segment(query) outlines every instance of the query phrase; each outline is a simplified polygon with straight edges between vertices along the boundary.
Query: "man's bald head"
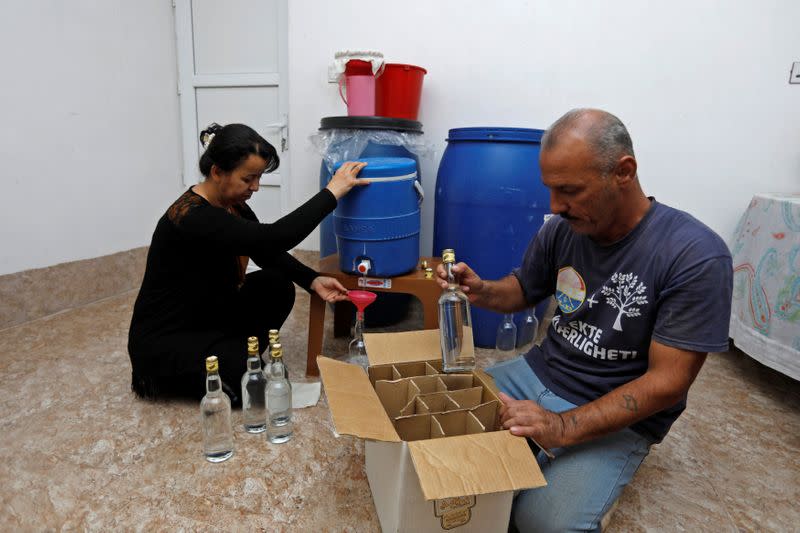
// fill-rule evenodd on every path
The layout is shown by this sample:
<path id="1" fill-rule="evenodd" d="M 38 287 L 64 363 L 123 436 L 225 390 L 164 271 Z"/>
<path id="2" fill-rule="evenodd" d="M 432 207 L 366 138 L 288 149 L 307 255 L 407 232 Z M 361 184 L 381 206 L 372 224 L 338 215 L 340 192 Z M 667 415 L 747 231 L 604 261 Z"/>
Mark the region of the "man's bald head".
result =
<path id="1" fill-rule="evenodd" d="M 541 142 L 541 147 L 543 151 L 555 148 L 567 135 L 583 139 L 595 154 L 598 168 L 603 174 L 611 172 L 615 167 L 620 158 L 627 155 L 635 157 L 630 136 L 624 124 L 615 116 L 605 111 L 597 109 L 580 108 L 571 110 L 555 121 L 545 133 Z"/>

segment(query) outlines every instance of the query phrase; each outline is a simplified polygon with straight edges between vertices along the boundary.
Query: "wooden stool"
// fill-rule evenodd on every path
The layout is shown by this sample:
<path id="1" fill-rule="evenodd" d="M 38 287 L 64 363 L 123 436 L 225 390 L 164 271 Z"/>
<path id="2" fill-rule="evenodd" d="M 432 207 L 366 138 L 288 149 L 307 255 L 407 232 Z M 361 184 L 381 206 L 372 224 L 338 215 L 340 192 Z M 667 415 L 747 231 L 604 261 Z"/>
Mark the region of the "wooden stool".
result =
<path id="1" fill-rule="evenodd" d="M 358 283 L 360 276 L 342 272 L 339 268 L 339 261 L 338 254 L 333 254 L 321 259 L 318 274 L 336 278 L 349 290 L 359 289 L 380 292 L 389 292 L 415 295 L 421 302 L 423 307 L 424 329 L 438 329 L 438 299 L 442 291 L 435 278 L 435 269 L 442 259 L 433 257 L 421 257 L 419 262 L 427 261 L 429 267 L 434 269 L 434 279 L 426 279 L 424 271 L 418 268 L 407 274 L 385 279 L 391 282 L 391 288 L 368 285 L 361 288 Z M 326 304 L 317 294 L 311 293 L 309 316 L 307 361 L 306 376 L 319 376 L 316 358 L 321 352 L 323 341 Z M 372 278 L 367 275 L 367 280 L 385 278 Z"/>

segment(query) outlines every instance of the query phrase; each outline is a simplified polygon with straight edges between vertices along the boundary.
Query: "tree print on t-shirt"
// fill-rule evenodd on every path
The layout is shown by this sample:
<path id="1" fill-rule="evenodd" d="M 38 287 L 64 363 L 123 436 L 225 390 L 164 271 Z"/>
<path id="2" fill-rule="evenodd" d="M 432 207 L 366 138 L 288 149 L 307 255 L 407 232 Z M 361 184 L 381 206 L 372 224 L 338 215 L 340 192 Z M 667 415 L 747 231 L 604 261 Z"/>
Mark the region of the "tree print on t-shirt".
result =
<path id="1" fill-rule="evenodd" d="M 632 273 L 625 274 L 615 273 L 610 280 L 614 287 L 609 287 L 605 285 L 601 288 L 602 295 L 607 296 L 606 301 L 612 308 L 620 310 L 613 325 L 613 329 L 617 331 L 622 331 L 621 320 L 623 316 L 630 317 L 640 316 L 640 308 L 632 306 L 649 303 L 645 294 L 646 287 L 643 283 L 638 281 L 638 276 Z"/>

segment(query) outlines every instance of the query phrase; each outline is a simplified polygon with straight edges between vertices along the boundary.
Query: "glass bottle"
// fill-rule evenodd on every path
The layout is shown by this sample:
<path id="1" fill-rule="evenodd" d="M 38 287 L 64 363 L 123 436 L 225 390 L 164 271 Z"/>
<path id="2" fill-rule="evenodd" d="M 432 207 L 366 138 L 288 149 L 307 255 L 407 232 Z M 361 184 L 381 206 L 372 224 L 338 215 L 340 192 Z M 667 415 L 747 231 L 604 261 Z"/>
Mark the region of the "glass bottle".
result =
<path id="1" fill-rule="evenodd" d="M 271 364 L 272 345 L 280 343 L 279 330 L 275 329 L 270 329 L 268 333 L 269 343 L 264 355 L 264 374 L 267 379 L 269 379 L 269 368 Z M 288 381 L 289 378 L 288 368 L 284 361 L 284 375 Z"/>
<path id="2" fill-rule="evenodd" d="M 208 461 L 216 463 L 229 459 L 233 454 L 233 433 L 231 423 L 231 406 L 229 398 L 222 390 L 222 384 L 218 370 L 218 357 L 211 356 L 206 359 L 207 378 L 206 383 L 207 392 L 200 402 L 200 408 L 203 431 L 203 449 L 205 457 Z"/>
<path id="3" fill-rule="evenodd" d="M 262 355 L 262 359 L 265 377 L 266 375 L 268 377 L 271 354 L 272 345 L 278 342 L 279 334 L 279 330 L 275 329 L 268 329 L 268 343 L 266 349 Z"/>
<path id="4" fill-rule="evenodd" d="M 453 249 L 445 249 L 442 254 L 442 261 L 447 272 L 448 280 L 448 288 L 444 290 L 438 301 L 439 311 L 440 338 L 444 372 L 462 372 L 474 370 L 475 366 L 474 344 L 471 323 L 471 318 L 469 302 L 467 296 L 461 291 L 452 271 L 452 267 L 455 263 L 455 254 Z"/>
<path id="5" fill-rule="evenodd" d="M 516 350 L 517 334 L 517 326 L 515 325 L 512 313 L 507 313 L 498 327 L 496 339 L 496 349 L 502 352 L 508 352 L 512 353 Z"/>
<path id="6" fill-rule="evenodd" d="M 348 361 L 359 365 L 365 368 L 369 366 L 363 335 L 364 327 L 364 311 L 357 311 L 354 329 L 353 338 L 349 345 L 348 351 L 349 353 Z"/>
<path id="7" fill-rule="evenodd" d="M 518 341 L 517 343 L 519 352 L 527 353 L 531 348 L 535 342 L 539 327 L 539 323 L 535 313 L 535 308 L 532 307 L 527 309 L 519 330 Z"/>
<path id="8" fill-rule="evenodd" d="M 252 335 L 248 340 L 248 347 L 247 370 L 241 379 L 242 401 L 242 413 L 244 429 L 249 433 L 262 433 L 266 428 L 266 418 L 265 393 L 267 380 L 262 371 L 260 362 L 258 338 Z"/>
<path id="9" fill-rule="evenodd" d="M 285 376 L 282 355 L 282 347 L 279 342 L 272 346 L 270 372 L 266 393 L 266 400 L 268 415 L 267 439 L 272 443 L 284 443 L 291 439 L 293 431 L 292 424 L 292 391 L 288 380 Z"/>

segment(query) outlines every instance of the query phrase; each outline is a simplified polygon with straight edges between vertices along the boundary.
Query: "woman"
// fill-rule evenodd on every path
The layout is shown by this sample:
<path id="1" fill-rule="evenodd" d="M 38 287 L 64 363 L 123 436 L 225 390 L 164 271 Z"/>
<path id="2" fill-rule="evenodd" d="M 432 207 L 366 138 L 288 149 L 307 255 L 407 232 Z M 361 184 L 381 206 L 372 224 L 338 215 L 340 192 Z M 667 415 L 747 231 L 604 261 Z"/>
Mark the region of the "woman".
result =
<path id="1" fill-rule="evenodd" d="M 134 307 L 128 346 L 132 367 L 132 389 L 138 396 L 151 399 L 161 396 L 186 396 L 198 399 L 205 393 L 204 358 L 209 355 L 217 355 L 224 389 L 235 403 L 239 403 L 239 382 L 246 369 L 246 340 L 248 336 L 258 336 L 262 350 L 267 344 L 267 330 L 280 328 L 293 307 L 295 295 L 293 282 L 330 302 L 346 300 L 346 289 L 334 278 L 321 276 L 288 253 L 312 231 L 352 187 L 367 183 L 356 178 L 364 163 L 344 163 L 325 188 L 293 212 L 271 224 L 261 224 L 246 202 L 258 188 L 261 175 L 278 169 L 279 158 L 274 147 L 248 126 L 240 124 L 212 125 L 200 134 L 206 149 L 198 162 L 205 181 L 190 188 L 173 203 L 157 224 L 148 254 L 145 275 Z M 261 271 L 245 274 L 249 259 L 260 267 Z"/>

